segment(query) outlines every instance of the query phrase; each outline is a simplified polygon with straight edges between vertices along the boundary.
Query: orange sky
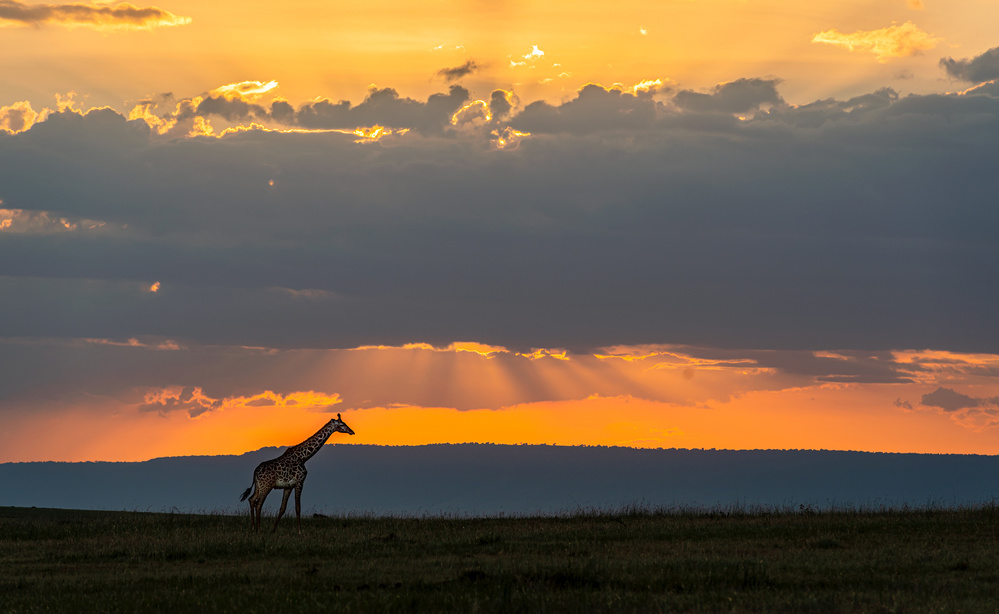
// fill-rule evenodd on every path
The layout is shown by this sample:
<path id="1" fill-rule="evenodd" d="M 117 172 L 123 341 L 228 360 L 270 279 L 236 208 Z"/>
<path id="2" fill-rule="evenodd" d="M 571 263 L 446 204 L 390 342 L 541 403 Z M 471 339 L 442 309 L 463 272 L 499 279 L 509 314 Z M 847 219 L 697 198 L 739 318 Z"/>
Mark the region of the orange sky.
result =
<path id="1" fill-rule="evenodd" d="M 410 286 L 403 266 L 417 247 L 434 244 L 426 269 L 474 260 L 467 245 L 452 253 L 419 235 L 433 226 L 458 245 L 468 227 L 488 241 L 497 222 L 511 220 L 511 242 L 492 251 L 498 268 L 483 273 L 472 305 L 518 297 L 525 303 L 564 300 L 546 279 L 515 285 L 540 267 L 564 276 L 559 247 L 524 266 L 516 250 L 565 238 L 549 228 L 594 222 L 640 171 L 608 163 L 606 191 L 540 210 L 561 187 L 545 185 L 530 164 L 487 157 L 532 135 L 492 123 L 490 95 L 521 113 L 533 103 L 542 120 L 571 109 L 588 83 L 601 84 L 563 150 L 552 145 L 572 128 L 554 126 L 534 153 L 554 165 L 585 148 L 591 127 L 629 115 L 636 99 L 674 121 L 597 143 L 592 151 L 628 153 L 644 137 L 651 156 L 670 147 L 638 201 L 606 236 L 579 232 L 580 240 L 620 247 L 628 233 L 662 221 L 677 251 L 651 254 L 672 266 L 683 247 L 683 223 L 703 213 L 711 241 L 728 242 L 713 230 L 739 217 L 679 203 L 660 217 L 649 213 L 674 186 L 658 185 L 660 167 L 701 164 L 708 178 L 684 194 L 700 196 L 774 151 L 801 165 L 796 149 L 823 140 L 802 109 L 814 102 L 835 121 L 880 107 L 831 103 L 874 92 L 883 103 L 980 87 L 968 104 L 990 97 L 996 81 L 961 81 L 942 68 L 941 59 L 983 57 L 998 44 L 999 0 L 671 0 L 663 1 L 389 0 L 295 3 L 163 0 L 147 5 L 10 1 L 0 6 L 0 160 L 25 182 L 0 188 L 0 250 L 20 268 L 0 275 L 7 293 L 0 318 L 39 316 L 52 328 L 0 331 L 0 351 L 12 355 L 0 408 L 0 461 L 136 461 L 162 456 L 227 454 L 299 442 L 337 411 L 358 434 L 333 443 L 408 445 L 471 442 L 699 448 L 797 448 L 936 453 L 999 454 L 999 356 L 859 343 L 877 353 L 818 346 L 805 351 L 724 349 L 721 344 L 624 346 L 576 353 L 559 349 L 520 351 L 461 339 L 466 328 L 440 326 L 435 348 L 404 323 L 424 318 L 447 283 Z M 212 317 L 239 322 L 252 334 L 304 312 L 323 320 L 343 305 L 383 307 L 412 297 L 423 315 L 389 313 L 367 347 L 324 349 L 291 337 L 258 347 L 218 339 L 198 328 Z M 388 87 L 423 113 L 431 98 L 460 84 L 468 102 L 434 131 L 375 123 L 323 128 L 325 141 L 291 141 L 311 135 L 305 123 L 283 122 L 274 110 L 284 101 L 305 115 L 309 104 L 359 103 Z M 910 302 L 954 289 L 951 246 L 975 247 L 961 236 L 936 236 L 922 227 L 879 243 L 881 229 L 926 222 L 936 232 L 942 209 L 904 210 L 905 201 L 853 241 L 881 254 L 927 240 L 926 283 Z M 792 194 L 826 159 L 816 154 L 817 166 L 758 188 L 755 205 L 786 197 L 771 219 L 793 246 L 816 245 L 827 210 L 795 227 L 806 208 L 828 194 Z M 374 170 L 355 201 L 324 201 L 330 187 L 315 180 L 368 160 L 414 180 L 404 207 Z M 129 166 L 109 188 L 91 167 L 63 177 L 48 174 L 59 164 L 102 159 L 121 139 Z M 792 118 L 774 134 L 804 136 L 784 149 L 763 138 L 759 152 L 745 146 L 760 133 L 736 131 L 776 106 Z M 661 282 L 593 266 L 608 284 L 592 292 L 610 297 L 623 288 L 637 302 Z M 735 82 L 750 111 L 718 112 L 714 102 L 683 106 L 678 91 L 708 99 Z M 758 271 L 744 253 L 701 254 L 690 248 L 683 258 L 723 264 L 713 272 Z M 760 249 L 762 263 L 792 260 L 770 247 L 767 232 L 736 227 L 731 236 Z M 349 146 L 418 133 L 431 136 L 408 149 L 369 151 Z M 265 124 L 282 143 L 231 139 L 222 152 L 204 145 Z M 480 204 L 479 197 L 536 179 L 538 191 L 525 197 Z M 714 291 L 726 281 L 708 275 L 697 316 L 732 302 Z M 364 261 L 382 285 L 349 268 L 367 254 L 365 241 L 400 251 Z M 267 110 L 230 116 L 196 109 L 210 96 L 230 105 Z M 762 274 L 763 283 L 780 277 L 796 301 L 798 280 L 811 280 L 812 270 Z M 842 296 L 817 284 L 795 323 L 814 313 L 808 300 L 832 304 Z M 737 298 L 753 304 L 766 292 L 732 273 Z M 252 285 L 229 271 L 251 260 L 267 280 Z M 132 156 L 126 119 L 146 130 L 140 156 Z M 239 170 L 228 184 L 199 172 L 229 154 L 218 168 Z M 869 177 L 872 208 L 890 200 L 873 169 Z M 176 305 L 191 330 L 157 328 Z M 470 168 L 458 139 L 487 141 Z M 733 166 L 715 174 L 714 145 L 733 152 Z M 862 124 L 829 139 L 837 156 L 840 144 L 870 130 Z M 115 309 L 136 308 L 137 330 L 100 325 L 128 320 Z M 970 215 L 952 225 L 973 235 L 984 227 Z M 153 254 L 132 269 L 129 251 L 136 244 Z M 421 162 L 442 159 L 442 173 L 426 179 Z M 856 266 L 829 276 L 852 287 Z M 63 110 L 72 121 L 34 132 Z M 395 226 L 364 218 L 381 206 Z M 617 306 L 602 318 L 628 320 L 627 305 Z M 257 318 L 237 313 L 248 303 L 262 306 Z M 316 270 L 301 274 L 299 246 Z M 881 159 L 911 150 L 904 138 Z M 842 252 L 818 261 L 828 273 Z M 253 261 L 259 239 L 273 250 Z M 975 140 L 957 136 L 946 146 L 958 148 Z M 735 189 L 717 197 L 727 203 L 743 195 Z M 471 176 L 466 192 L 447 192 L 464 179 Z M 489 274 L 509 285 L 491 292 Z M 169 207 L 145 203 L 167 193 Z M 941 313 L 938 322 L 955 322 L 962 314 Z M 63 151 L 63 137 L 83 146 Z M 393 108 L 383 116 L 409 117 Z"/>

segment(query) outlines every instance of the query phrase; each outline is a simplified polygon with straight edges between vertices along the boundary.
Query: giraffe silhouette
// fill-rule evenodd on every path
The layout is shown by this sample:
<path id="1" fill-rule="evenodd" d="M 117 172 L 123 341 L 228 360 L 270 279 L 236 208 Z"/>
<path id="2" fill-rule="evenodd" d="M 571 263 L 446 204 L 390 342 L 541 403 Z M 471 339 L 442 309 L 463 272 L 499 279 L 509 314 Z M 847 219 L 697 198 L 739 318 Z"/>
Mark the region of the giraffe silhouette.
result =
<path id="1" fill-rule="evenodd" d="M 241 496 L 240 501 L 244 501 L 249 497 L 252 531 L 259 531 L 263 504 L 270 491 L 276 488 L 284 489 L 282 501 L 272 532 L 276 531 L 279 522 L 286 509 L 287 502 L 292 490 L 295 490 L 295 506 L 299 532 L 301 532 L 301 494 L 307 474 L 305 462 L 315 455 L 333 433 L 338 432 L 354 435 L 354 431 L 345 424 L 338 413 L 336 418 L 331 420 L 320 430 L 300 444 L 288 448 L 280 457 L 260 463 L 254 470 L 252 484 Z"/>

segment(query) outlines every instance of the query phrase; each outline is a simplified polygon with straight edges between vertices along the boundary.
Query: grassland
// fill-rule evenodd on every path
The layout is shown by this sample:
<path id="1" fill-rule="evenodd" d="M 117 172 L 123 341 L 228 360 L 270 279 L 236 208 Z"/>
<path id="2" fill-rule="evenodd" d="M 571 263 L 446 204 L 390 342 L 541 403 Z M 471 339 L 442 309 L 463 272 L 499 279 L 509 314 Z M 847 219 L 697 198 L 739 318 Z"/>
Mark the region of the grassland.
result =
<path id="1" fill-rule="evenodd" d="M 999 507 L 987 506 L 970 509 L 851 511 L 813 513 L 806 509 L 771 512 L 670 512 L 582 513 L 556 517 L 490 518 L 308 518 L 299 536 L 292 520 L 284 519 L 276 534 L 250 534 L 248 517 L 0 508 L 0 610 L 4 612 L 268 612 L 642 612 L 999 612 Z"/>

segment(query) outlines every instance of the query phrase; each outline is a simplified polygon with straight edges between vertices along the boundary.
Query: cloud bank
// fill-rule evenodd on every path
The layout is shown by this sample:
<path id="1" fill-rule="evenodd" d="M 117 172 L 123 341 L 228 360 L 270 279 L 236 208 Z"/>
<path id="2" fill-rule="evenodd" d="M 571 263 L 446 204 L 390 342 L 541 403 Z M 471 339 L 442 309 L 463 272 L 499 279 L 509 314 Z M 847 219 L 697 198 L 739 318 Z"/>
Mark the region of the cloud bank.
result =
<path id="1" fill-rule="evenodd" d="M 851 99 L 787 105 L 776 78 L 746 78 L 704 92 L 586 87 L 560 104 L 522 103 L 500 89 L 481 102 L 459 85 L 418 102 L 387 88 L 373 89 L 362 103 L 323 101 L 299 104 L 251 98 L 267 83 L 182 100 L 168 115 L 131 119 L 111 109 L 49 112 L 26 131 L 0 133 L 0 194 L 6 227 L 1 229 L 0 336 L 126 339 L 150 335 L 195 343 L 286 348 L 341 348 L 426 342 L 443 346 L 462 338 L 524 351 L 534 347 L 561 347 L 580 352 L 617 344 L 667 343 L 760 349 L 931 347 L 970 352 L 997 352 L 993 307 L 999 297 L 999 252 L 989 231 L 998 221 L 995 209 L 984 205 L 999 186 L 991 165 L 999 124 L 999 98 L 985 87 L 966 94 L 902 96 L 887 88 Z M 242 128 L 219 138 L 187 135 L 196 122 L 227 120 L 270 125 Z M 357 136 L 357 126 L 390 126 L 397 134 L 380 140 Z M 176 123 L 161 134 L 155 121 Z"/>

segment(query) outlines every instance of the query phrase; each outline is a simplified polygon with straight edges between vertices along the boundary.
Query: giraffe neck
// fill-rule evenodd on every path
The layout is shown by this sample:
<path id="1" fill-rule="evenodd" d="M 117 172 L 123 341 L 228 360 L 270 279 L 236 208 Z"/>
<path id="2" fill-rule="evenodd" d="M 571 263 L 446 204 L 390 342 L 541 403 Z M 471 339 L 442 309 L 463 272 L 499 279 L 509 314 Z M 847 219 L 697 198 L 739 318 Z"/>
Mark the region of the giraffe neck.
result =
<path id="1" fill-rule="evenodd" d="M 313 435 L 301 443 L 288 449 L 285 453 L 285 455 L 291 456 L 303 463 L 316 454 L 325 443 L 334 431 L 334 420 L 331 420 L 321 429 Z"/>

